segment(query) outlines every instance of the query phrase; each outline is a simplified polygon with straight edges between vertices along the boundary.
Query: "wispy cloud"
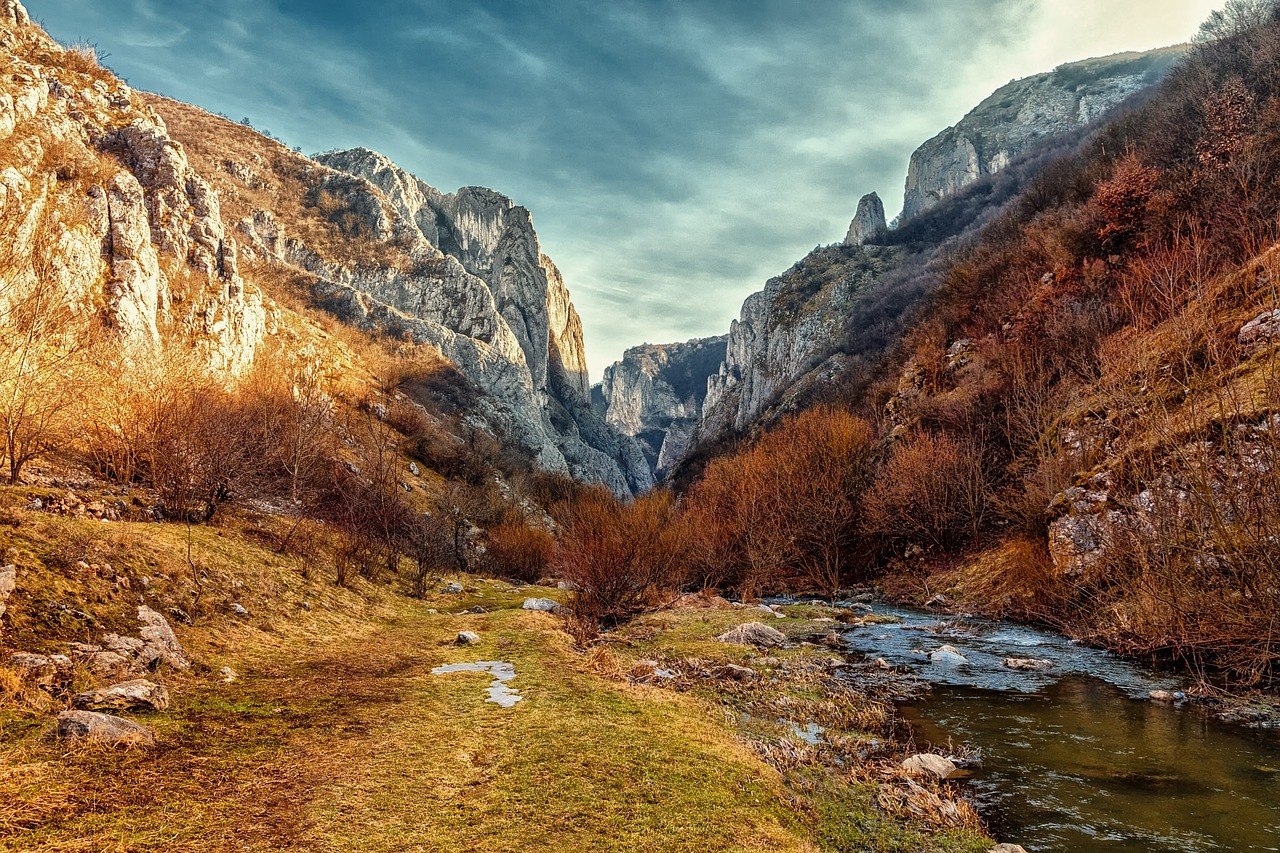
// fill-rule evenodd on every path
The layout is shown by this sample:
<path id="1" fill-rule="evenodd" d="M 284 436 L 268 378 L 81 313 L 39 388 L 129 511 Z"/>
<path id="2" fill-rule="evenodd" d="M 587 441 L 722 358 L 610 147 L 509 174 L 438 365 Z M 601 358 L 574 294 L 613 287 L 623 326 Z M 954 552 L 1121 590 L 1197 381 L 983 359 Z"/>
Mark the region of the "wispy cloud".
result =
<path id="1" fill-rule="evenodd" d="M 875 189 L 893 210 L 900 201 L 907 158 L 913 149 L 1006 81 L 1078 58 L 1183 41 L 1220 0 L 836 0 L 578 0 L 450 2 L 446 0 L 119 0 L 27 0 L 57 38 L 97 42 L 129 82 L 238 118 L 244 116 L 308 151 L 362 145 L 378 149 L 444 191 L 472 183 L 497 188 L 533 210 L 544 247 L 564 271 L 584 321 L 591 370 L 596 374 L 628 345 L 723 333 L 745 297 L 814 246 L 841 239 L 860 195 Z"/>

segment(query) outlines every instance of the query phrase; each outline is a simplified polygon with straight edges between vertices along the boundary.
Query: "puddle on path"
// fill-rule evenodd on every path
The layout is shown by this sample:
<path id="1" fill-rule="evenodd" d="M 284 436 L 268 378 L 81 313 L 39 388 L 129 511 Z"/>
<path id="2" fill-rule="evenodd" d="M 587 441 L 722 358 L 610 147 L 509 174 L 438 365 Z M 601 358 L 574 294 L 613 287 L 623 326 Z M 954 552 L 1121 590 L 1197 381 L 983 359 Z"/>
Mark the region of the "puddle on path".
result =
<path id="1" fill-rule="evenodd" d="M 474 663 L 463 663 L 438 666 L 431 671 L 433 675 L 438 675 L 456 672 L 486 672 L 492 675 L 494 679 L 487 689 L 488 696 L 487 701 L 509 709 L 523 698 L 517 691 L 505 684 L 516 676 L 514 664 L 500 661 L 479 661 Z"/>

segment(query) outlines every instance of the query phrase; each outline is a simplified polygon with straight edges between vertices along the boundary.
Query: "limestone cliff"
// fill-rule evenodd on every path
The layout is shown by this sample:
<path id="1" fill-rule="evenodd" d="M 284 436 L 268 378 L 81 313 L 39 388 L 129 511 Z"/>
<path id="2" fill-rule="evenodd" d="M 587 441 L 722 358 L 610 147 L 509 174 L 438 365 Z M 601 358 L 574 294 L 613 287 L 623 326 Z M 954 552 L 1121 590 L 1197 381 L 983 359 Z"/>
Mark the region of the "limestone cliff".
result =
<path id="1" fill-rule="evenodd" d="M 835 245 L 817 249 L 785 273 L 768 281 L 764 289 L 746 298 L 739 319 L 732 322 L 724 362 L 709 380 L 698 441 L 707 441 L 730 431 L 742 431 L 794 384 L 835 355 L 834 347 L 844 335 L 846 315 L 854 299 L 898 258 L 901 251 L 891 247 Z"/>
<path id="2" fill-rule="evenodd" d="M 43 290 L 68 304 L 82 325 L 105 325 L 144 355 L 181 342 L 199 352 L 208 367 L 233 376 L 251 365 L 265 330 L 266 312 L 261 295 L 238 274 L 236 244 L 224 227 L 217 194 L 190 166 L 183 147 L 170 136 L 164 121 L 129 87 L 98 65 L 90 50 L 64 49 L 33 24 L 17 0 L 0 3 L 0 239 L 4 244 L 4 287 L 0 289 L 0 314 Z"/>
<path id="3" fill-rule="evenodd" d="M 690 439 L 701 417 L 708 381 L 724 360 L 728 335 L 665 345 L 646 344 L 628 349 L 621 360 L 606 368 L 600 385 L 597 406 L 611 425 L 637 440 L 647 460 L 660 479 L 685 453 Z"/>
<path id="4" fill-rule="evenodd" d="M 881 239 L 887 234 L 887 226 L 883 204 L 877 193 L 872 192 L 861 199 L 844 241 L 847 246 L 858 246 Z"/>
<path id="5" fill-rule="evenodd" d="M 651 472 L 635 442 L 611 428 L 591 409 L 580 321 L 558 269 L 543 254 L 528 211 L 492 190 L 470 187 L 446 196 L 368 149 L 340 152 L 312 161 L 257 132 L 174 101 L 133 91 L 97 61 L 90 49 L 63 49 L 32 22 L 17 0 L 0 0 L 0 321 L 9 319 L 18 304 L 53 293 L 74 310 L 80 333 L 105 326 L 147 358 L 175 348 L 199 352 L 207 368 L 234 378 L 253 364 L 263 338 L 291 314 L 263 295 L 317 304 L 371 333 L 391 333 L 441 355 L 482 393 L 465 416 L 468 424 L 523 449 L 544 469 L 607 485 L 618 494 L 633 494 L 652 486 Z"/>
<path id="6" fill-rule="evenodd" d="M 1142 53 L 1124 53 L 1062 65 L 1053 71 L 1010 82 L 979 104 L 958 123 L 924 143 L 911 157 L 905 188 L 903 220 L 925 211 L 982 177 L 999 171 L 1029 146 L 1092 121 L 1134 93 L 1159 81 L 1185 52 L 1183 45 Z"/>

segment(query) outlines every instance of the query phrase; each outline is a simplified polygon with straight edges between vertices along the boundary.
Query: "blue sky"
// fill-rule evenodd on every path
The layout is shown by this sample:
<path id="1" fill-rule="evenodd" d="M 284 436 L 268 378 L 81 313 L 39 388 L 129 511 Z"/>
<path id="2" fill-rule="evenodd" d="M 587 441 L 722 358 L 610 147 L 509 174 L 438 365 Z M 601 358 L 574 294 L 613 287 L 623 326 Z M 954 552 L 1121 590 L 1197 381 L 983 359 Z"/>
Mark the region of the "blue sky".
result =
<path id="1" fill-rule="evenodd" d="M 862 193 L 879 191 L 891 215 L 899 209 L 908 156 L 919 143 L 953 123 L 997 86 L 1070 60 L 1185 41 L 1220 0 L 641 0 L 514 0 L 479 2 L 424 0 L 26 0 L 27 8 L 58 40 L 96 43 L 109 65 L 133 85 L 252 122 L 307 152 L 358 146 L 379 150 L 442 191 L 473 184 L 493 187 L 531 209 L 545 251 L 560 265 L 582 317 L 593 378 L 627 346 L 722 334 L 745 298 L 816 245 L 840 241 Z"/>

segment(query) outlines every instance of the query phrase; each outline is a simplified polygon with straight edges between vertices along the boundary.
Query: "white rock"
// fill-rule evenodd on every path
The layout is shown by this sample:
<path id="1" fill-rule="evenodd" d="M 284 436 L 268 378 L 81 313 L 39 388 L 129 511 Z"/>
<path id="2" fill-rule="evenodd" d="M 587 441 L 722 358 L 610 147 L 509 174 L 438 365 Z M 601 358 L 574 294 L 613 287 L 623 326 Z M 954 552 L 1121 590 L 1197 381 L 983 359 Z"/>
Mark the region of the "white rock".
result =
<path id="1" fill-rule="evenodd" d="M 930 658 L 932 662 L 942 665 L 955 665 L 966 664 L 968 661 L 959 650 L 952 646 L 948 645 L 944 645 L 930 653 Z"/>
<path id="2" fill-rule="evenodd" d="M 940 755 L 929 753 L 921 753 L 909 757 L 902 762 L 902 768 L 912 775 L 919 776 L 931 776 L 941 779 L 946 779 L 956 774 L 958 769 L 952 761 Z"/>
<path id="3" fill-rule="evenodd" d="M 547 598 L 526 598 L 522 604 L 522 609 L 527 610 L 553 612 L 557 612 L 561 609 L 561 605 L 554 600 Z"/>
<path id="4" fill-rule="evenodd" d="M 114 746 L 154 745 L 155 740 L 154 734 L 150 728 L 119 717 L 98 712 L 78 710 L 67 710 L 58 715 L 57 732 L 59 737 L 70 740 L 86 740 Z"/>
<path id="5" fill-rule="evenodd" d="M 170 703 L 169 695 L 165 687 L 145 679 L 135 679 L 106 687 L 80 693 L 73 697 L 72 703 L 75 708 L 92 711 L 143 709 L 161 711 L 166 710 Z"/>
<path id="6" fill-rule="evenodd" d="M 471 631 L 462 631 L 457 634 L 456 645 L 469 645 L 479 643 L 481 640 L 479 634 Z"/>
<path id="7" fill-rule="evenodd" d="M 738 626 L 717 637 L 719 642 L 742 645 L 752 645 L 760 647 L 775 647 L 783 645 L 786 641 L 786 635 L 775 629 L 758 622 L 753 622 Z"/>
<path id="8" fill-rule="evenodd" d="M 1050 669 L 1054 667 L 1054 663 L 1049 660 L 1029 658 L 1005 658 L 1002 662 L 1003 666 L 1011 669 L 1023 671 L 1040 671 Z"/>

